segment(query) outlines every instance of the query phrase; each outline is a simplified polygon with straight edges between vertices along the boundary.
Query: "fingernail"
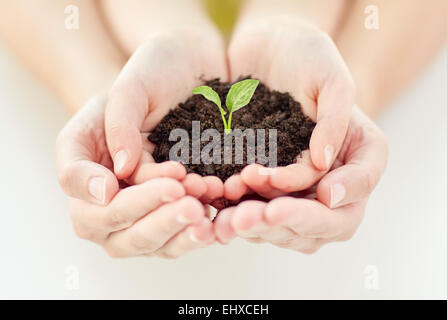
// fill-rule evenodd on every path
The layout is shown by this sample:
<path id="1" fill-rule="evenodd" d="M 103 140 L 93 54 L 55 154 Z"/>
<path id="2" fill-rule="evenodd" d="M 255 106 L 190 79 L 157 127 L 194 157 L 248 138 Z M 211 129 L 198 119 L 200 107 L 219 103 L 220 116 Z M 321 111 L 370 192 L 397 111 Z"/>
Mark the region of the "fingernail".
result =
<path id="1" fill-rule="evenodd" d="M 160 202 L 167 203 L 174 201 L 175 199 L 169 196 L 161 196 L 160 200 L 162 201 Z"/>
<path id="2" fill-rule="evenodd" d="M 102 204 L 104 204 L 105 200 L 105 195 L 106 181 L 104 178 L 98 177 L 94 177 L 90 179 L 88 187 L 88 190 L 91 196 L 92 196 Z"/>
<path id="3" fill-rule="evenodd" d="M 195 243 L 201 243 L 201 241 L 196 237 L 194 233 L 190 232 L 192 233 L 189 233 L 190 240 Z"/>
<path id="4" fill-rule="evenodd" d="M 343 184 L 339 183 L 332 185 L 330 191 L 330 207 L 333 208 L 337 206 L 344 198 L 346 194 L 346 190 Z"/>
<path id="5" fill-rule="evenodd" d="M 325 149 L 324 150 L 326 166 L 326 169 L 329 170 L 332 162 L 333 160 L 334 153 L 335 151 L 333 146 L 331 145 L 326 145 Z"/>
<path id="6" fill-rule="evenodd" d="M 128 159 L 128 155 L 126 151 L 124 150 L 120 150 L 120 151 L 116 153 L 113 160 L 114 164 L 114 169 L 115 173 L 117 173 L 121 172 L 124 167 L 125 166 Z"/>

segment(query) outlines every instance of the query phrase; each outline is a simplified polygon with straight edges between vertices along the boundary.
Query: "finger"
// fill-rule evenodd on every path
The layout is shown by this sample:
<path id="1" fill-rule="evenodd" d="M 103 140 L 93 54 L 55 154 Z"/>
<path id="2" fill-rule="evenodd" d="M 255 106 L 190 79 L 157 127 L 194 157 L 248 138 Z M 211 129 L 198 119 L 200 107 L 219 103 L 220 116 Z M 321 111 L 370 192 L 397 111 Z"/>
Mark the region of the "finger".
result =
<path id="1" fill-rule="evenodd" d="M 287 226 L 297 234 L 307 238 L 336 238 L 347 232 L 354 231 L 360 223 L 362 216 L 362 210 L 355 210 L 356 206 L 348 206 L 334 210 L 328 208 L 319 202 L 311 200 L 286 197 L 282 197 L 271 201 L 267 206 L 265 210 L 265 218 L 267 222 L 272 225 L 280 225 Z"/>
<path id="2" fill-rule="evenodd" d="M 214 232 L 218 241 L 223 244 L 227 244 L 237 236 L 231 224 L 232 214 L 236 207 L 229 207 L 220 211 L 214 221 L 213 226 Z"/>
<path id="3" fill-rule="evenodd" d="M 156 178 L 161 177 L 165 177 L 174 179 L 180 181 L 184 179 L 186 175 L 186 170 L 184 166 L 180 163 L 175 161 L 169 161 L 158 163 L 146 161 L 138 165 L 134 173 L 129 180 L 132 184 L 140 184 L 146 181 Z M 143 152 L 144 155 L 147 152 Z"/>
<path id="4" fill-rule="evenodd" d="M 203 180 L 206 184 L 207 188 L 206 192 L 202 196 L 200 200 L 204 203 L 210 203 L 217 199 L 219 199 L 223 197 L 224 193 L 224 186 L 222 182 L 218 177 L 212 176 L 205 176 L 207 177 L 203 177 Z"/>
<path id="5" fill-rule="evenodd" d="M 191 173 L 186 175 L 182 182 L 183 185 L 187 194 L 192 196 L 196 198 L 199 198 L 204 195 L 207 191 L 207 185 L 203 177 L 195 173 Z"/>
<path id="6" fill-rule="evenodd" d="M 257 193 L 263 196 L 271 193 L 275 190 L 270 184 L 269 174 L 275 170 L 276 168 L 271 171 L 261 165 L 257 164 L 251 164 L 244 168 L 241 173 L 241 178 L 244 183 L 252 190 Z"/>
<path id="7" fill-rule="evenodd" d="M 322 177 L 324 173 L 315 168 L 310 158 L 308 151 L 304 151 L 301 156 L 297 158 L 297 162 L 284 167 L 279 167 L 274 169 L 270 177 L 270 184 L 275 188 L 282 191 L 283 193 L 276 196 L 284 195 L 289 192 L 301 191 L 309 188 L 317 182 Z"/>
<path id="8" fill-rule="evenodd" d="M 68 196 L 92 203 L 103 205 L 107 205 L 113 198 L 119 189 L 119 182 L 111 171 L 97 163 L 87 160 L 77 159 L 79 160 L 73 160 L 65 164 L 58 172 L 60 185 Z"/>
<path id="9" fill-rule="evenodd" d="M 263 222 L 263 212 L 267 204 L 267 203 L 259 201 L 249 200 L 241 203 L 236 207 L 232 214 L 231 225 L 236 234 L 244 238 L 256 238 L 257 236 L 252 229 L 254 226 Z"/>
<path id="10" fill-rule="evenodd" d="M 277 246 L 284 247 L 293 239 L 297 237 L 296 233 L 291 230 L 286 226 L 276 225 L 278 226 L 272 226 L 263 221 L 261 221 L 254 225 L 250 230 L 250 235 L 251 237 L 260 239 L 265 242 L 268 242 Z"/>
<path id="11" fill-rule="evenodd" d="M 141 135 L 143 147 L 142 153 L 138 164 L 132 175 L 128 178 L 126 180 L 130 185 L 139 184 L 154 178 L 161 177 L 166 177 L 171 178 L 177 180 L 182 180 L 186 175 L 186 169 L 181 163 L 174 161 L 167 161 L 160 163 L 156 163 L 152 155 L 154 149 L 154 145 L 147 140 L 148 133 L 142 133 Z"/>
<path id="12" fill-rule="evenodd" d="M 224 182 L 224 197 L 229 200 L 233 201 L 238 200 L 249 191 L 248 187 L 242 179 L 240 175 L 234 175 L 230 177 Z"/>
<path id="13" fill-rule="evenodd" d="M 213 242 L 215 238 L 213 231 L 213 226 L 210 220 L 204 217 L 201 222 L 196 225 L 189 226 L 171 239 L 161 248 L 154 253 L 161 257 L 170 259 L 179 257 L 189 252 L 199 248 L 205 247 Z"/>
<path id="14" fill-rule="evenodd" d="M 198 200 L 191 197 L 185 197 L 177 201 L 164 205 L 148 214 L 142 219 L 137 222 L 130 228 L 110 234 L 106 244 L 106 250 L 111 256 L 118 257 L 134 256 L 153 252 L 160 248 L 171 238 L 190 224 L 195 224 L 201 221 L 205 215 L 204 209 Z"/>
<path id="15" fill-rule="evenodd" d="M 119 179 L 124 179 L 130 177 L 137 165 L 140 159 L 142 150 L 142 144 L 140 132 L 145 118 L 148 112 L 148 96 L 144 89 L 142 84 L 130 82 L 125 79 L 118 78 L 117 82 L 110 91 L 105 116 L 105 124 L 107 144 L 114 163 L 114 171 Z M 131 108 L 131 113 L 128 109 Z"/>
<path id="16" fill-rule="evenodd" d="M 92 141 L 91 131 L 84 129 L 92 126 L 92 119 L 103 119 L 103 107 L 106 101 L 104 96 L 99 96 L 89 100 L 84 108 L 75 116 L 70 121 L 64 128 L 58 136 L 56 146 L 56 151 L 58 178 L 63 190 L 68 196 L 96 204 L 104 205 L 108 204 L 118 191 L 119 187 L 118 181 L 114 174 L 106 167 L 97 163 L 97 158 L 96 141 Z M 96 135 L 93 139 L 99 139 Z M 98 126 L 102 125 L 101 121 Z"/>
<path id="17" fill-rule="evenodd" d="M 317 123 L 312 134 L 310 142 L 310 151 L 313 164 L 321 171 L 329 170 L 339 151 L 344 140 L 347 130 L 355 99 L 355 90 L 352 78 L 347 70 L 343 74 L 326 81 L 322 89 L 319 93 L 317 104 Z"/>
<path id="18" fill-rule="evenodd" d="M 136 186 L 129 187 L 120 191 L 111 203 L 106 207 L 101 207 L 79 200 L 72 198 L 70 202 L 70 212 L 76 234 L 81 238 L 101 243 L 107 236 L 111 232 L 129 227 L 138 220 L 145 216 L 148 212 L 154 210 L 162 205 L 179 199 L 185 195 L 185 191 L 181 183 L 171 179 L 165 178 L 158 178 Z"/>
<path id="19" fill-rule="evenodd" d="M 148 213 L 166 203 L 172 202 L 185 196 L 185 191 L 180 182 L 167 178 L 156 178 L 142 184 L 129 187 L 122 190 L 118 193 L 108 207 L 103 208 L 100 214 L 92 214 L 85 217 L 89 221 L 85 224 L 101 226 L 111 232 L 127 228 L 143 217 Z"/>
<path id="20" fill-rule="evenodd" d="M 320 201 L 330 208 L 336 208 L 359 201 L 368 197 L 376 186 L 385 169 L 388 149 L 384 138 L 373 139 L 369 142 L 360 144 L 360 147 L 348 153 L 346 164 L 328 173 L 319 183 L 317 189 L 317 196 Z"/>
<path id="21" fill-rule="evenodd" d="M 282 248 L 294 250 L 303 253 L 308 254 L 312 254 L 316 252 L 321 246 L 327 242 L 327 241 L 321 239 L 305 238 L 296 235 L 293 238 L 275 243 L 275 245 Z"/>
<path id="22" fill-rule="evenodd" d="M 296 238 L 296 234 L 292 231 L 283 226 L 272 226 L 267 224 L 264 219 L 264 213 L 267 203 L 259 201 L 245 201 L 237 206 L 232 215 L 232 226 L 238 236 L 247 239 L 257 239 L 269 242 L 275 245 L 279 243 L 281 244 L 294 238 Z"/>

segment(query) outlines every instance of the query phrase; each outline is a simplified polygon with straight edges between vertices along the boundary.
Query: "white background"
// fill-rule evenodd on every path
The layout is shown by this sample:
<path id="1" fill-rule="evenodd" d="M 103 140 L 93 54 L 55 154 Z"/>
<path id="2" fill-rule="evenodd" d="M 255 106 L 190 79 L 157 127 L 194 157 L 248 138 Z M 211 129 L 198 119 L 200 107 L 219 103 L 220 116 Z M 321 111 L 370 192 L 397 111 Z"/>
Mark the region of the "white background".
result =
<path id="1" fill-rule="evenodd" d="M 66 199 L 59 187 L 56 179 L 54 142 L 57 134 L 69 117 L 59 102 L 28 73 L 6 49 L 0 47 L 0 171 L 2 180 L 0 184 L 0 298 L 192 298 L 267 298 L 447 298 L 447 168 L 447 47 L 421 78 L 377 120 L 389 139 L 391 152 L 387 172 L 371 198 L 364 221 L 353 239 L 349 242 L 328 245 L 314 255 L 310 256 L 275 248 L 269 245 L 256 245 L 237 240 L 227 247 L 216 245 L 193 253 L 178 260 L 137 259 L 115 260 L 108 258 L 102 249 L 93 244 L 76 238 L 71 228 Z M 66 282 L 70 265 L 79 270 L 79 290 L 70 290 Z M 367 265 L 377 271 L 379 288 L 368 290 Z"/>

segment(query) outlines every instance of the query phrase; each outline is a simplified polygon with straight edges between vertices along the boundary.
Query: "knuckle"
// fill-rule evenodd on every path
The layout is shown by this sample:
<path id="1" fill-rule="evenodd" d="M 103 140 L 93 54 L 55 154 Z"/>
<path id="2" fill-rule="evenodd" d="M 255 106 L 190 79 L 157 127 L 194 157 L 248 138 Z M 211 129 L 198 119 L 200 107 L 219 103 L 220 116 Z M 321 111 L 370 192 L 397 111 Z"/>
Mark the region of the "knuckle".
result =
<path id="1" fill-rule="evenodd" d="M 373 169 L 375 170 L 371 170 L 365 173 L 365 186 L 367 194 L 369 194 L 373 191 L 375 187 L 378 182 L 379 176 L 380 178 L 380 173 L 375 171 L 377 171 L 377 169 Z"/>
<path id="2" fill-rule="evenodd" d="M 173 179 L 167 178 L 158 178 L 151 180 L 151 184 L 153 184 L 161 195 L 170 195 L 174 197 L 178 197 L 179 195 L 184 194 L 184 189 L 181 183 Z"/>
<path id="3" fill-rule="evenodd" d="M 302 253 L 307 255 L 311 255 L 316 253 L 320 248 L 319 246 L 315 245 L 312 246 L 300 249 L 298 250 Z"/>
<path id="4" fill-rule="evenodd" d="M 119 123 L 114 119 L 113 119 L 106 122 L 107 128 L 107 136 L 110 138 L 116 138 L 121 137 L 123 132 L 122 125 L 123 124 Z"/>
<path id="5" fill-rule="evenodd" d="M 171 220 L 173 219 L 166 218 L 159 222 L 158 227 L 159 233 L 165 235 L 175 235 L 173 234 L 177 231 L 175 227 L 177 225 Z"/>
<path id="6" fill-rule="evenodd" d="M 158 245 L 153 239 L 151 239 L 144 235 L 138 232 L 134 232 L 130 237 L 130 244 L 133 248 L 139 252 L 143 252 L 147 253 L 157 249 Z"/>
<path id="7" fill-rule="evenodd" d="M 73 229 L 76 236 L 81 239 L 88 240 L 92 240 L 93 238 L 93 232 L 84 226 L 79 223 L 73 222 Z"/>
<path id="8" fill-rule="evenodd" d="M 201 218 L 205 216 L 205 211 L 204 207 L 200 202 L 200 201 L 193 197 L 189 196 L 188 196 L 184 198 L 182 205 L 182 207 L 185 211 L 192 212 L 196 213 L 197 217 Z"/>
<path id="9" fill-rule="evenodd" d="M 120 79 L 118 79 L 112 86 L 109 91 L 108 94 L 108 101 L 111 101 L 115 99 L 119 99 L 121 96 L 131 88 L 131 87 L 127 82 L 129 81 L 124 81 Z"/>
<path id="10" fill-rule="evenodd" d="M 129 224 L 128 218 L 126 216 L 123 212 L 124 211 L 120 210 L 114 209 L 109 216 L 108 222 L 107 224 L 110 228 L 114 230 L 121 229 L 128 226 Z"/>
<path id="11" fill-rule="evenodd" d="M 72 164 L 68 164 L 60 171 L 58 175 L 58 179 L 59 183 L 66 194 L 71 195 L 71 191 L 70 189 L 71 183 L 75 177 L 76 176 L 74 167 Z"/>

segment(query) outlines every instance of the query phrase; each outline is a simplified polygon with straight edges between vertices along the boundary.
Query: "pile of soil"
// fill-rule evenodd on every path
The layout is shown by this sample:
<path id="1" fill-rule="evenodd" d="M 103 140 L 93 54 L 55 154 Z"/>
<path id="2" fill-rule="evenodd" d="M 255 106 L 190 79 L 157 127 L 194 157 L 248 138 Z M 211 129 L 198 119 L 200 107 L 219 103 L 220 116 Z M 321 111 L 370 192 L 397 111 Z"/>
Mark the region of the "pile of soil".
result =
<path id="1" fill-rule="evenodd" d="M 203 176 L 214 175 L 224 181 L 234 174 L 239 173 L 247 164 L 246 154 L 244 150 L 244 164 L 224 164 L 224 129 L 220 113 L 217 106 L 200 95 L 193 95 L 168 113 L 147 138 L 156 145 L 153 155 L 156 162 L 161 162 L 169 160 L 169 151 L 178 141 L 169 141 L 169 136 L 172 129 L 182 128 L 188 131 L 190 139 L 190 147 L 189 164 L 184 164 L 188 172 L 194 172 Z M 308 149 L 311 135 L 315 124 L 310 118 L 303 114 L 300 103 L 295 101 L 289 94 L 270 90 L 261 82 L 255 92 L 253 97 L 248 105 L 233 113 L 232 129 L 266 129 L 266 141 L 269 136 L 268 129 L 277 129 L 277 166 L 285 166 L 293 163 L 303 150 Z M 202 132 L 207 129 L 217 129 L 221 134 L 221 153 L 222 164 L 192 164 L 192 121 L 200 121 L 200 131 Z M 232 84 L 215 79 L 205 83 L 212 88 L 219 94 L 224 109 L 226 96 Z M 201 144 L 201 150 L 210 142 L 204 140 Z M 269 154 L 269 145 L 267 140 L 265 154 Z"/>

